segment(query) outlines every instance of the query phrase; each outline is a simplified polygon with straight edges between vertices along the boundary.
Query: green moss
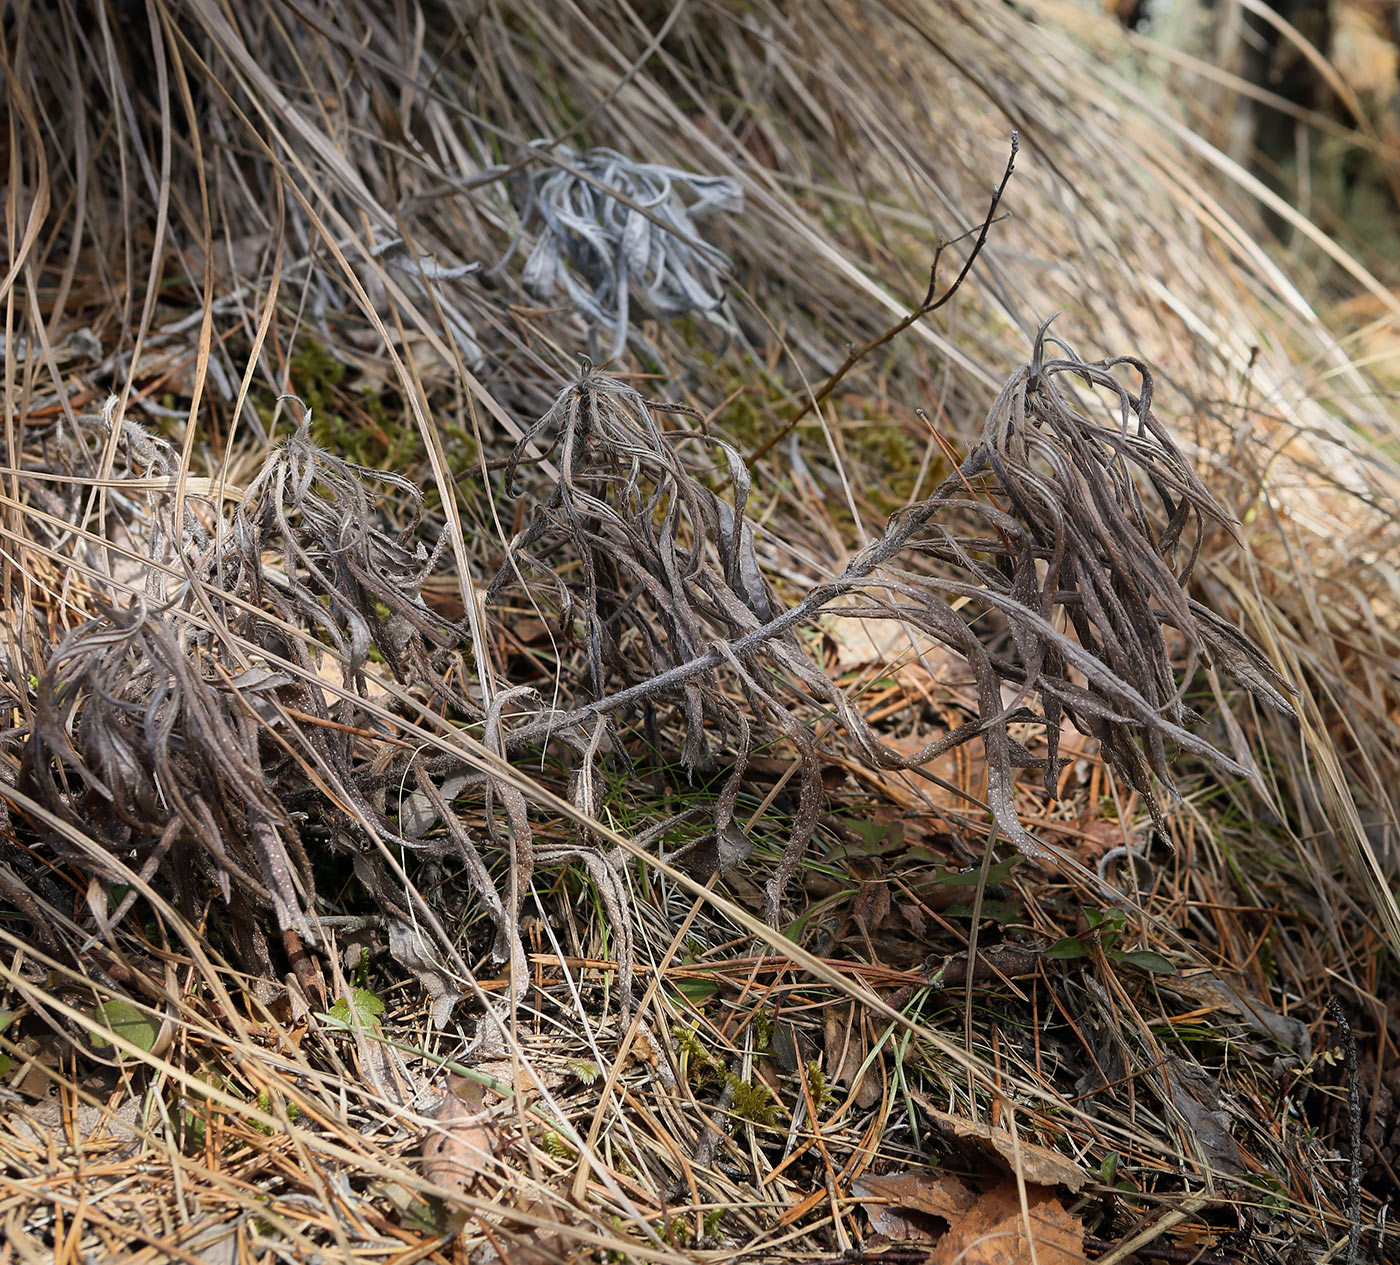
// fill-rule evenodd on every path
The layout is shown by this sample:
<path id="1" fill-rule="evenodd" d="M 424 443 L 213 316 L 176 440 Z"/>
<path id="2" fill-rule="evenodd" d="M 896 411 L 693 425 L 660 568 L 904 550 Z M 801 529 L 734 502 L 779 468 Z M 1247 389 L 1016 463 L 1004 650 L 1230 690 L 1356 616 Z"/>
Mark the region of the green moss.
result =
<path id="1" fill-rule="evenodd" d="M 571 1163 L 577 1160 L 578 1152 L 559 1134 L 551 1131 L 544 1134 L 540 1140 L 540 1146 L 550 1157 L 565 1163 Z"/>
<path id="2" fill-rule="evenodd" d="M 920 459 L 906 431 L 896 424 L 864 423 L 848 429 L 845 435 L 848 448 L 871 463 L 894 474 L 911 474 L 917 470 Z"/>
<path id="3" fill-rule="evenodd" d="M 827 1078 L 818 1061 L 814 1059 L 806 1064 L 806 1075 L 814 1106 L 819 1110 L 833 1100 L 834 1095 Z"/>
<path id="4" fill-rule="evenodd" d="M 349 365 L 324 346 L 312 339 L 301 340 L 288 363 L 288 387 L 311 411 L 311 432 L 316 443 L 361 465 L 374 469 L 405 470 L 416 464 L 419 445 L 417 430 L 377 388 L 348 386 Z M 276 395 L 270 392 L 253 392 L 249 399 L 265 426 L 271 429 L 276 412 Z"/>
<path id="5" fill-rule="evenodd" d="M 746 1081 L 731 1072 L 726 1080 L 733 1093 L 733 1112 L 737 1117 L 759 1124 L 771 1125 L 776 1123 L 780 1104 L 770 1089 L 762 1083 Z"/>
<path id="6" fill-rule="evenodd" d="M 316 414 L 329 414 L 334 410 L 336 390 L 344 380 L 348 366 L 315 341 L 307 339 L 302 341 L 288 363 L 289 376 L 295 391 L 305 403 L 313 409 L 313 421 Z"/>
<path id="7" fill-rule="evenodd" d="M 726 436 L 746 455 L 764 442 L 792 416 L 793 393 L 786 383 L 759 361 L 747 356 L 737 363 L 728 357 L 714 365 L 713 393 L 717 403 L 738 391 L 719 416 L 718 421 Z"/>
<path id="8" fill-rule="evenodd" d="M 688 1082 L 693 1083 L 722 1079 L 724 1073 L 724 1065 L 705 1048 L 694 1029 L 677 1023 L 672 1029 L 672 1033 L 685 1059 L 685 1070 Z"/>
<path id="9" fill-rule="evenodd" d="M 275 1115 L 275 1104 L 267 1091 L 260 1091 L 256 1100 L 256 1107 L 258 1111 L 266 1115 Z M 257 1121 L 252 1121 L 252 1126 L 255 1130 L 267 1136 L 271 1136 L 279 1130 L 273 1126 Z M 295 1103 L 288 1102 L 286 1106 L 286 1117 L 289 1122 L 295 1122 L 299 1114 L 299 1110 Z"/>
<path id="10" fill-rule="evenodd" d="M 581 1081 L 587 1085 L 593 1084 L 600 1078 L 601 1070 L 598 1064 L 593 1060 L 569 1060 L 568 1066 L 571 1072 Z"/>
<path id="11" fill-rule="evenodd" d="M 773 1030 L 773 1021 L 771 1015 L 765 1010 L 759 1009 L 754 1017 L 753 1026 L 756 1048 L 759 1053 L 767 1053 L 771 1048 L 771 1041 Z"/>

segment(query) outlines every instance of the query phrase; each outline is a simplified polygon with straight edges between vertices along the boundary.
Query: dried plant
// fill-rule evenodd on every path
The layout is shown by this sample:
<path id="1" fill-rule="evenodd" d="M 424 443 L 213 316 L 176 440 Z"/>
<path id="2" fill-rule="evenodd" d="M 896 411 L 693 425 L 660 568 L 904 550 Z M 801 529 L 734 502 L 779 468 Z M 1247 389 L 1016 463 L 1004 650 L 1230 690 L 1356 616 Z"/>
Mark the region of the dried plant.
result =
<path id="1" fill-rule="evenodd" d="M 161 564 L 166 542 L 174 538 L 173 489 L 154 490 L 146 543 L 152 554 L 147 588 L 168 598 L 158 609 L 142 598 L 79 626 L 55 649 L 38 680 L 34 724 L 22 747 L 21 784 L 63 821 L 86 828 L 109 851 L 136 848 L 145 880 L 168 858 L 191 900 L 194 878 L 213 875 L 228 900 L 233 892 L 273 910 L 279 930 L 317 941 L 309 916 L 315 890 L 292 805 L 315 807 L 318 825 L 342 837 L 355 823 L 317 790 L 308 770 L 317 766 L 360 820 L 405 847 L 458 854 L 484 899 L 496 897 L 485 866 L 429 777 L 417 783 L 453 827 L 446 840 L 424 841 L 401 833 L 383 809 L 383 785 L 410 782 L 417 766 L 403 753 L 387 769 L 364 762 L 354 736 L 375 719 L 366 670 L 372 654 L 400 681 L 462 716 L 480 715 L 482 709 L 440 671 L 433 655 L 459 647 L 466 631 L 428 609 L 421 590 L 442 555 L 418 538 L 423 495 L 400 474 L 357 466 L 319 447 L 310 436 L 310 410 L 304 410 L 297 430 L 272 452 L 242 494 L 233 518 L 210 533 L 192 509 L 184 514 L 183 557 L 190 570 L 177 586 Z M 370 856 L 360 866 L 387 915 L 400 914 L 407 902 Z M 406 523 L 395 535 L 387 533 L 368 489 L 375 483 L 398 494 Z M 341 698 L 328 706 L 321 662 L 328 656 L 340 666 Z M 503 959 L 511 952 L 506 917 L 496 898 Z M 291 752 L 274 736 L 277 725 L 293 739 Z M 50 839 L 67 856 L 61 833 Z M 123 442 L 141 433 L 127 424 Z M 308 723 L 293 725 L 286 707 Z"/>
<path id="2" fill-rule="evenodd" d="M 662 165 L 635 161 L 604 147 L 577 154 L 565 146 L 540 141 L 534 145 L 547 165 L 531 166 L 526 181 L 527 194 L 521 217 L 526 229 L 539 222 L 539 236 L 524 265 L 523 282 L 531 292 L 548 299 L 560 288 L 587 321 L 613 335 L 608 360 L 618 358 L 627 342 L 631 317 L 631 290 L 635 286 L 646 308 L 659 317 L 673 317 L 696 311 L 728 328 L 721 309 L 730 262 L 725 253 L 702 237 L 694 221 L 720 212 L 737 213 L 743 210 L 742 189 L 733 178 L 702 175 Z M 680 194 L 683 186 L 696 196 L 688 205 Z"/>
<path id="3" fill-rule="evenodd" d="M 428 659 L 428 645 L 445 648 L 459 644 L 467 631 L 434 614 L 423 601 L 422 586 L 439 562 L 445 542 L 440 540 L 430 552 L 417 536 L 423 494 L 412 481 L 396 473 L 360 467 L 318 446 L 311 438 L 309 408 L 294 434 L 272 454 L 239 503 L 230 532 L 211 561 L 210 574 L 216 587 L 276 615 L 287 625 L 324 636 L 342 665 L 346 687 L 365 692 L 364 668 L 372 646 L 379 651 L 396 677 L 443 689 Z M 395 537 L 384 533 L 371 506 L 366 481 L 388 485 L 401 495 L 409 518 Z M 307 669 L 315 667 L 297 646 L 286 641 L 287 653 L 299 655 Z M 463 705 L 456 690 L 447 693 L 452 705 Z M 281 565 L 275 572 L 266 565 L 270 553 Z"/>
<path id="4" fill-rule="evenodd" d="M 931 496 L 904 511 L 838 575 L 780 614 L 758 570 L 744 520 L 749 483 L 738 455 L 722 443 L 734 505 L 726 505 L 681 464 L 679 448 L 700 434 L 662 434 L 648 402 L 623 382 L 585 370 L 526 439 L 552 427 L 560 478 L 532 512 L 490 594 L 559 558 L 564 548 L 577 563 L 577 582 L 552 581 L 565 598 L 562 613 L 579 608 L 594 696 L 590 704 L 514 730 L 516 743 L 575 729 L 596 735 L 600 723 L 663 703 L 678 707 L 686 731 L 682 762 L 694 768 L 706 734 L 733 734 L 737 778 L 753 741 L 722 681 L 736 682 L 752 714 L 791 740 L 800 757 L 800 797 L 785 856 L 767 891 L 769 921 L 815 829 L 822 798 L 816 742 L 800 706 L 814 702 L 832 708 L 863 755 L 881 767 L 913 769 L 976 737 L 985 747 L 989 807 L 1001 834 L 1030 857 L 1048 854 L 1020 823 L 1013 795 L 1016 768 L 1041 770 L 1047 795 L 1057 794 L 1061 720 L 1099 739 L 1109 759 L 1164 827 L 1153 780 L 1171 792 L 1168 743 L 1243 776 L 1247 771 L 1192 731 L 1172 655 L 1184 653 L 1187 680 L 1202 659 L 1223 668 L 1269 706 L 1291 714 L 1281 681 L 1259 649 L 1185 593 L 1207 523 L 1229 524 L 1153 410 L 1153 376 L 1132 356 L 1087 363 L 1071 353 L 1047 361 L 1042 328 L 1030 363 L 1011 377 L 991 409 L 980 442 Z M 896 620 L 963 655 L 976 678 L 979 715 L 909 755 L 884 745 L 851 699 L 805 652 L 793 632 L 838 602 L 849 615 Z M 1109 394 L 1116 426 L 1095 421 L 1065 388 L 1068 377 Z M 1046 755 L 1034 756 L 1009 731 L 1025 721 L 1044 726 Z M 1121 365 L 1138 373 L 1136 392 L 1114 374 Z"/>
<path id="5" fill-rule="evenodd" d="M 1393 1185 L 1387 1004 L 1398 856 L 1394 405 L 1337 342 L 1317 306 L 1352 286 L 1387 294 L 1387 259 L 1293 215 L 1315 258 L 1276 253 L 1250 215 L 1270 197 L 1175 102 L 1234 92 L 1208 65 L 1160 64 L 1180 92 L 1143 94 L 1093 6 L 18 5 L 8 7 L 4 90 L 12 121 L 0 665 L 0 1145 L 10 1243 L 32 1258 L 833 1258 L 866 1230 L 842 1196 L 860 1166 L 927 1169 L 928 1145 L 985 1168 L 960 1128 L 1004 1138 L 1020 1169 L 1048 1147 L 1076 1184 L 1102 1163 L 1113 1200 L 1075 1203 L 1083 1253 L 1112 1255 L 1144 1216 L 1174 1254 L 1238 1212 L 1247 1259 L 1323 1250 L 1347 1227 L 1380 1250 Z M 499 1089 L 489 1159 L 431 1209 L 414 1116 L 449 1059 Z M 931 638 L 955 653 L 853 662 L 835 686 L 803 647 L 831 649 L 829 615 L 897 617 L 922 651 Z M 753 918 L 751 882 L 776 878 L 750 840 L 792 827 L 785 874 L 821 820 L 782 934 Z M 558 355 L 583 324 L 609 350 L 671 373 L 641 391 L 696 404 L 703 421 L 637 394 L 644 364 L 565 382 Z M 1328 991 L 1352 1010 L 1360 1107 L 1338 1111 L 1341 1069 L 1308 1049 Z M 1028 141 L 1025 176 L 1008 189 L 989 248 L 963 216 L 985 200 L 1008 118 Z M 1065 864 L 1020 866 L 1000 882 L 1021 921 L 991 916 L 992 812 L 1024 848 L 1059 843 Z M 1179 853 L 1141 855 L 1146 804 L 1115 794 L 1171 775 L 1189 802 L 1164 816 Z M 1060 309 L 1097 347 L 1131 349 L 1153 368 L 1093 363 L 1044 341 L 1032 313 Z M 307 437 L 272 450 L 276 395 L 295 388 L 317 401 L 330 452 Z M 969 925 L 936 898 L 985 843 L 989 902 Z M 1229 667 L 1276 706 L 1282 692 L 1245 635 L 1298 685 L 1302 726 L 1191 665 Z M 1102 895 L 1122 922 L 1079 961 L 1046 956 Z M 968 286 L 903 304 L 936 233 Z M 74 1039 L 125 1007 L 150 1021 L 151 1050 Z M 1259 762 L 1256 786 L 1173 754 L 1223 731 L 1238 765 Z M 518 467 L 530 498 L 506 505 L 495 477 L 522 431 L 549 413 Z M 587 166 L 592 145 L 647 159 L 645 181 Z M 732 217 L 682 172 L 701 166 L 745 195 Z M 702 321 L 744 330 L 753 354 L 715 360 Z M 891 401 L 927 401 L 949 465 Z M 316 975 L 349 1002 L 356 1031 L 327 1021 Z M 547 253 L 469 277 L 514 240 Z M 1201 728 L 1185 706 L 1217 689 L 1221 713 Z M 458 1001 L 484 1016 L 475 1046 L 453 1021 Z"/>
<path id="6" fill-rule="evenodd" d="M 314 940 L 304 916 L 313 892 L 309 862 L 283 804 L 266 776 L 260 748 L 261 722 L 207 655 L 200 654 L 174 620 L 137 599 L 130 609 L 112 611 L 75 629 L 55 650 L 37 686 L 33 729 L 23 749 L 20 784 L 61 820 L 81 829 L 111 853 L 137 852 L 141 879 L 149 881 L 163 862 L 168 865 L 190 909 L 200 906 L 197 879 L 213 877 L 228 901 L 235 885 L 247 899 L 272 907 L 280 930 L 293 929 Z M 118 881 L 116 868 L 104 875 L 90 851 L 75 856 L 62 831 L 52 831 L 47 839 L 59 854 L 109 882 Z M 109 924 L 103 895 L 95 905 L 102 924 Z"/>

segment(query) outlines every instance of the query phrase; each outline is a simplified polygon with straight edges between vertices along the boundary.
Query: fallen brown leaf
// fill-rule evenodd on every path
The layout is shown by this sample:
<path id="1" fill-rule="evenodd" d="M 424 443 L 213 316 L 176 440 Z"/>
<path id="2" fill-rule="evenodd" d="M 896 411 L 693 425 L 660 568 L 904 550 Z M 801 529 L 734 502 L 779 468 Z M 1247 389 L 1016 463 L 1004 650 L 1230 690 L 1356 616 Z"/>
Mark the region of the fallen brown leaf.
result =
<path id="1" fill-rule="evenodd" d="M 974 981 L 1022 978 L 1035 974 L 1044 950 L 1011 942 L 979 949 L 973 975 Z M 964 952 L 944 958 L 941 965 L 930 971 L 927 963 L 924 972 L 934 986 L 945 990 L 963 986 L 967 983 L 968 965 L 968 954 Z"/>
<path id="2" fill-rule="evenodd" d="M 880 880 L 869 880 L 862 883 L 855 901 L 853 913 L 854 918 L 863 924 L 868 932 L 874 932 L 880 929 L 889 917 L 891 906 L 890 889 L 888 883 Z"/>
<path id="3" fill-rule="evenodd" d="M 446 1096 L 437 1111 L 434 1121 L 426 1131 L 422 1145 L 424 1178 L 429 1181 L 459 1193 L 468 1193 L 494 1155 L 493 1135 L 486 1126 L 485 1087 L 465 1077 L 450 1075 Z"/>
<path id="4" fill-rule="evenodd" d="M 1188 1129 L 1191 1140 L 1213 1166 L 1226 1173 L 1237 1174 L 1249 1172 L 1250 1166 L 1243 1151 L 1232 1135 L 1229 1115 L 1221 1109 L 1219 1088 L 1208 1072 L 1197 1064 L 1170 1056 L 1163 1064 L 1163 1072 L 1171 1093 L 1171 1102 L 1180 1113 Z"/>
<path id="5" fill-rule="evenodd" d="M 509 1059 L 484 1060 L 473 1068 L 505 1086 L 514 1086 L 516 1094 L 537 1095 L 543 1092 L 557 1092 L 567 1083 L 568 1075 L 564 1069 L 555 1067 L 540 1067 L 537 1063 L 513 1062 Z M 483 1101 L 496 1102 L 501 1096 L 495 1091 L 485 1086 L 488 1097 Z"/>
<path id="6" fill-rule="evenodd" d="M 947 647 L 933 643 L 899 622 L 838 614 L 827 614 L 821 621 L 823 629 L 836 648 L 835 670 L 839 673 L 873 666 L 883 676 L 917 682 L 914 688 L 938 687 L 942 679 L 966 680 L 971 674 L 965 659 Z"/>
<path id="7" fill-rule="evenodd" d="M 1017 1184 L 1004 1178 L 977 1194 L 956 1177 L 920 1172 L 861 1177 L 851 1189 L 865 1207 L 873 1231 L 895 1242 L 916 1240 L 933 1243 L 927 1265 L 1032 1265 L 1084 1265 L 1083 1223 L 1063 1208 L 1057 1197 L 1041 1187 L 1027 1186 L 1027 1207 L 1023 1210 Z"/>
<path id="8" fill-rule="evenodd" d="M 944 1234 L 948 1227 L 961 1220 L 977 1202 L 977 1195 L 957 1178 L 922 1172 L 907 1172 L 894 1174 L 862 1176 L 852 1184 L 852 1192 L 864 1205 L 873 1232 L 884 1235 L 893 1242 L 906 1242 L 911 1240 L 932 1241 Z"/>
<path id="9" fill-rule="evenodd" d="M 1032 1187 L 1027 1188 L 1028 1218 L 1022 1207 L 1016 1182 L 1005 1180 L 985 1190 L 970 1211 L 939 1240 L 928 1265 L 1032 1265 L 1084 1265 L 1083 1224 L 1063 1207 L 1055 1195 Z"/>
<path id="10" fill-rule="evenodd" d="M 1009 1130 L 966 1120 L 933 1108 L 924 1097 L 916 1094 L 916 1099 L 929 1121 L 953 1142 L 972 1143 L 983 1155 L 997 1160 L 1014 1175 L 1018 1171 L 1027 1183 L 1044 1186 L 1061 1186 L 1076 1194 L 1087 1180 L 1083 1169 L 1058 1152 L 1013 1136 Z"/>

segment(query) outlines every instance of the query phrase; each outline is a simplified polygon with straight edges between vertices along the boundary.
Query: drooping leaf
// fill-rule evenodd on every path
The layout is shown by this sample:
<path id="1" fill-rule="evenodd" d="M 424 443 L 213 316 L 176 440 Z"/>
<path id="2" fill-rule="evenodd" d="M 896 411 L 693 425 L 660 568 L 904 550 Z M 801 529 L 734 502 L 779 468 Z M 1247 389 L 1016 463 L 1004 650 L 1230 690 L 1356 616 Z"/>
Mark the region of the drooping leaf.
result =
<path id="1" fill-rule="evenodd" d="M 1175 964 L 1161 954 L 1148 950 L 1134 950 L 1112 954 L 1114 961 L 1125 963 L 1145 971 L 1157 973 L 1172 974 L 1177 970 Z"/>
<path id="2" fill-rule="evenodd" d="M 525 264 L 522 279 L 527 289 L 547 300 L 561 288 L 587 320 L 613 335 L 609 358 L 619 356 L 628 339 L 632 293 L 643 299 L 652 314 L 669 317 L 697 311 L 728 327 L 718 314 L 730 265 L 727 255 L 700 235 L 694 218 L 713 214 L 743 211 L 742 189 L 736 181 L 633 160 L 605 147 L 578 153 L 565 146 L 539 141 L 533 147 L 537 156 L 526 171 L 523 216 L 526 228 L 538 228 L 539 236 Z M 693 199 L 688 209 L 680 191 L 688 188 Z"/>
<path id="3" fill-rule="evenodd" d="M 1044 956 L 1051 960 L 1069 960 L 1087 957 L 1090 953 L 1090 949 L 1082 941 L 1075 937 L 1066 937 L 1057 941 L 1047 949 Z"/>

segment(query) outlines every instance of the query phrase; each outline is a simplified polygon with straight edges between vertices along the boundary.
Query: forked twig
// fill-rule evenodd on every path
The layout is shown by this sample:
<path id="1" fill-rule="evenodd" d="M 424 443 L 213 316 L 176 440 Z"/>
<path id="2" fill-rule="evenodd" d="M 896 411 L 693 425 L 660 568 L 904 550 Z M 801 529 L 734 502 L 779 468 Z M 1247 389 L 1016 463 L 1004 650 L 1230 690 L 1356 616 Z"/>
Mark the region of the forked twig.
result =
<path id="1" fill-rule="evenodd" d="M 1015 159 L 1019 151 L 1019 132 L 1012 131 L 1009 157 L 1001 180 L 993 194 L 973 247 L 954 281 L 944 293 L 935 299 L 939 261 L 948 242 L 939 240 L 931 267 L 929 286 L 923 301 L 904 317 L 875 338 L 857 347 L 851 347 L 842 363 L 797 413 L 748 457 L 746 464 L 750 470 L 806 417 L 824 402 L 853 368 L 871 353 L 888 343 L 919 320 L 946 305 L 959 290 L 985 245 L 1000 202 L 1014 170 Z"/>

